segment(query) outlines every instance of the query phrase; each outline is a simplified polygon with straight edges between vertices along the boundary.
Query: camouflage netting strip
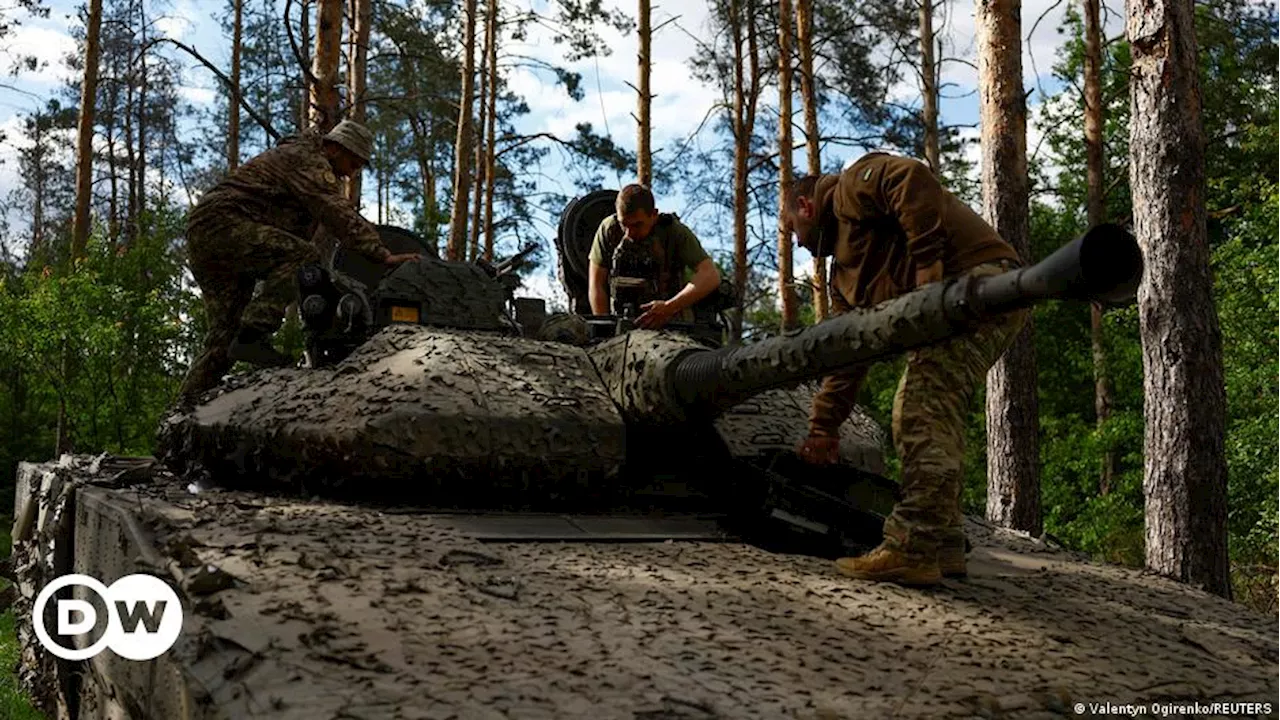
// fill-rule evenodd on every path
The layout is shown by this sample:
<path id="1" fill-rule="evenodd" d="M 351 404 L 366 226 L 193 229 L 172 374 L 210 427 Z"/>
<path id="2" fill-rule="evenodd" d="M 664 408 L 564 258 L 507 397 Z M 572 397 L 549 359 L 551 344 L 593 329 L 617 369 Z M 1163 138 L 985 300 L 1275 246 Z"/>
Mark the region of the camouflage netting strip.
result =
<path id="1" fill-rule="evenodd" d="M 944 309 L 945 283 L 935 283 L 872 308 L 853 310 L 814 326 L 750 344 L 731 347 L 683 358 L 671 372 L 671 380 L 680 405 L 696 412 L 714 414 L 750 395 L 766 389 L 817 379 L 829 373 L 856 364 L 884 358 L 958 334 Z"/>
<path id="2" fill-rule="evenodd" d="M 452 263 L 426 256 L 420 262 L 403 264 L 384 278 L 370 300 L 376 305 L 399 301 L 417 301 L 423 303 L 420 309 L 422 322 L 439 327 L 456 327 L 514 332 L 509 321 L 505 317 L 505 297 L 502 285 L 489 279 L 484 270 L 474 264 Z"/>
<path id="3" fill-rule="evenodd" d="M 491 498 L 492 491 L 501 489 L 517 500 L 525 493 L 554 497 L 560 490 L 570 494 L 587 485 L 587 475 L 613 473 L 625 457 L 623 423 L 582 349 L 555 343 L 537 343 L 484 333 L 445 332 L 417 326 L 399 325 L 384 329 L 334 369 L 266 371 L 227 382 L 224 392 L 194 409 L 165 421 L 161 445 L 165 462 L 180 472 L 196 471 L 247 486 L 337 487 L 357 484 L 359 494 L 408 497 L 442 503 Z"/>
<path id="4" fill-rule="evenodd" d="M 706 346 L 684 335 L 638 329 L 598 344 L 589 350 L 589 354 L 610 395 L 628 422 L 639 424 L 670 424 L 683 422 L 689 419 L 683 407 L 672 393 L 669 379 L 671 370 L 680 358 L 689 353 L 707 353 Z"/>
<path id="5" fill-rule="evenodd" d="M 808 429 L 808 419 L 815 388 L 803 386 L 795 389 L 773 389 L 755 396 L 730 408 L 715 420 L 714 424 L 732 456 L 741 458 L 760 455 L 768 451 L 792 451 L 806 438 Z M 884 430 L 860 408 L 855 407 L 850 416 L 840 427 L 840 455 L 843 462 L 866 472 L 882 475 L 887 471 L 883 456 L 886 437 Z"/>

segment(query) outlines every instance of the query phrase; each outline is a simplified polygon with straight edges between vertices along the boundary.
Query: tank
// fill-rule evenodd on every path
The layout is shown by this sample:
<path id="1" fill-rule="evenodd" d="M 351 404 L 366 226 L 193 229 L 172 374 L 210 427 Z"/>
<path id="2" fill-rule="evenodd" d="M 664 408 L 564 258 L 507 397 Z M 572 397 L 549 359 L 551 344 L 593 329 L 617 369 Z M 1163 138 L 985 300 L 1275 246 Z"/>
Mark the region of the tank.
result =
<path id="1" fill-rule="evenodd" d="M 519 297 L 520 272 L 538 247 L 532 245 L 498 263 L 444 261 L 404 229 L 382 227 L 384 242 L 395 252 L 423 251 L 423 259 L 387 271 L 339 248 L 328 263 L 298 269 L 299 307 L 307 345 L 300 366 L 233 375 L 196 405 L 165 417 L 158 436 L 158 456 L 175 474 L 206 485 L 370 503 L 409 505 L 482 517 L 512 537 L 533 513 L 570 513 L 609 519 L 591 538 L 660 537 L 673 516 L 697 520 L 703 534 L 733 536 L 772 550 L 835 557 L 874 545 L 897 494 L 897 484 L 885 478 L 884 431 L 859 407 L 841 429 L 841 464 L 821 469 L 802 467 L 793 450 L 806 435 L 813 382 L 752 392 L 712 415 L 684 418 L 676 408 L 639 410 L 630 404 L 631 395 L 650 397 L 655 390 L 614 386 L 619 366 L 638 367 L 630 356 L 659 355 L 673 348 L 724 348 L 727 289 L 659 332 L 635 330 L 636 306 L 615 315 L 551 314 L 542 299 Z M 581 221 L 582 200 L 569 204 L 556 248 L 583 257 L 561 264 L 565 290 L 572 298 L 595 228 Z M 586 196 L 613 205 L 610 191 Z M 544 537 L 549 531 L 538 524 L 529 536 Z"/>
<path id="2" fill-rule="evenodd" d="M 1150 703 L 1231 696 L 1233 702 L 1273 702 L 1277 692 L 1276 621 L 1183 584 L 1135 570 L 1093 564 L 1053 543 L 967 519 L 970 577 L 920 591 L 835 577 L 824 559 L 876 543 L 896 486 L 884 478 L 883 432 L 859 409 L 842 428 L 840 465 L 822 470 L 801 466 L 796 455 L 815 381 L 827 373 L 947 339 L 993 315 L 1055 299 L 1126 303 L 1134 294 L 1143 264 L 1133 238 L 1119 227 L 1097 226 L 1037 265 L 989 278 L 938 282 L 877 306 L 744 346 L 717 341 L 718 310 L 677 329 L 639 330 L 624 315 L 546 314 L 540 301 L 516 296 L 523 254 L 497 263 L 448 262 L 433 255 L 387 272 L 343 255 L 299 273 L 308 349 L 300 366 L 234 374 L 195 404 L 163 419 L 156 458 L 74 457 L 20 467 L 13 529 L 23 683 L 52 716 L 75 718 L 495 718 L 1060 717 L 1079 703 Z M 132 572 L 158 575 L 176 590 L 185 614 L 173 648 L 153 660 L 133 662 L 106 651 L 88 660 L 60 661 L 39 647 L 30 622 L 39 589 L 66 573 L 88 574 L 107 584 Z M 397 252 L 423 246 L 410 232 L 381 229 Z M 547 324 L 558 316 L 588 331 L 565 336 Z"/>
<path id="3" fill-rule="evenodd" d="M 501 263 L 445 261 L 431 254 L 384 273 L 339 253 L 329 267 L 309 266 L 299 269 L 300 307 L 308 338 L 303 366 L 234 376 L 196 405 L 165 418 L 159 434 L 159 458 L 178 476 L 238 489 L 322 496 L 357 502 L 392 503 L 470 513 L 580 513 L 632 517 L 669 513 L 714 517 L 720 529 L 767 548 L 835 558 L 876 545 L 898 486 L 884 477 L 883 432 L 858 408 L 841 428 L 841 463 L 820 469 L 803 465 L 793 451 L 805 436 L 815 381 L 834 371 L 946 339 L 986 318 L 1053 297 L 1118 302 L 1133 297 L 1142 262 L 1133 238 L 1115 225 L 1098 226 L 1038 265 L 990 278 L 934 283 L 871 309 L 850 312 L 815 326 L 746 345 L 724 345 L 716 340 L 718 303 L 699 320 L 657 331 L 632 328 L 629 316 L 570 316 L 591 329 L 564 342 L 538 300 L 516 297 L 519 268 L 534 246 Z M 587 253 L 592 222 L 581 220 L 611 196 L 596 193 L 568 207 L 557 246 L 568 257 Z M 572 299 L 585 257 L 561 262 L 562 278 Z"/>

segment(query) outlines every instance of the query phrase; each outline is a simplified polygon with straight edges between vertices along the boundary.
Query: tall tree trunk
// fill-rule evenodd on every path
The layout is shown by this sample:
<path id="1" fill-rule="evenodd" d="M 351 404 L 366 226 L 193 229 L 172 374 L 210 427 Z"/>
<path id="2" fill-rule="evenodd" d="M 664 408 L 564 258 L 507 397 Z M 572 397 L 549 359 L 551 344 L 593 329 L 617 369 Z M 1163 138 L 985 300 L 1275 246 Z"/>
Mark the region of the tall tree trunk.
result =
<path id="1" fill-rule="evenodd" d="M 797 39 L 801 61 L 801 92 L 804 110 L 808 174 L 815 176 L 821 174 L 820 139 L 817 116 L 817 93 L 813 65 L 813 0 L 796 0 L 797 18 Z M 826 318 L 828 307 L 827 271 L 825 258 L 813 257 L 813 304 L 816 321 L 820 322 Z"/>
<path id="2" fill-rule="evenodd" d="M 32 211 L 30 255 L 34 257 L 45 251 L 44 242 L 44 204 L 47 172 L 44 167 L 43 130 L 42 121 L 38 116 L 35 121 L 33 144 L 33 152 L 37 153 L 37 160 L 34 167 L 32 187 Z M 52 253 L 45 253 L 44 262 L 51 264 L 53 260 Z"/>
<path id="3" fill-rule="evenodd" d="M 131 245 L 135 236 L 138 209 L 137 188 L 137 157 L 135 151 L 134 117 L 135 105 L 134 83 L 131 71 L 127 71 L 125 81 L 125 104 L 122 110 L 125 134 L 126 186 L 127 196 L 124 229 L 124 245 Z M 129 52 L 129 66 L 132 67 L 132 52 Z"/>
<path id="4" fill-rule="evenodd" d="M 926 160 L 936 174 L 940 168 L 940 154 L 938 128 L 938 108 L 937 67 L 934 54 L 934 45 L 933 16 L 934 6 L 932 0 L 920 0 L 919 23 L 920 27 L 921 66 L 923 105 L 924 150 Z"/>
<path id="5" fill-rule="evenodd" d="M 495 143 L 497 107 L 496 103 L 499 74 L 497 63 L 497 29 L 500 6 L 500 0 L 489 0 L 490 6 L 487 32 L 493 39 L 488 44 L 488 111 L 485 145 L 486 149 L 485 160 L 485 196 L 484 229 L 485 235 L 484 258 L 488 261 L 493 261 L 495 236 L 494 235 L 493 215 L 495 184 Z"/>
<path id="6" fill-rule="evenodd" d="M 227 163 L 229 171 L 238 168 L 239 157 L 241 74 L 241 59 L 243 0 L 234 0 L 233 21 L 233 39 L 231 65 L 231 98 L 229 106 L 229 121 L 227 151 Z"/>
<path id="7" fill-rule="evenodd" d="M 137 203 L 134 219 L 134 238 L 141 236 L 144 228 L 143 224 L 145 216 L 147 200 L 147 182 L 146 178 L 148 149 L 147 132 L 150 122 L 147 102 L 148 88 L 147 54 L 139 50 L 138 60 L 140 71 L 137 136 L 138 140 L 137 159 L 138 164 L 137 181 Z M 145 47 L 147 42 L 145 8 L 142 0 L 138 0 L 138 10 L 140 34 L 139 48 Z"/>
<path id="8" fill-rule="evenodd" d="M 113 255 L 117 246 L 119 236 L 118 189 L 116 158 L 116 146 L 113 123 L 107 127 L 107 150 L 109 179 L 108 224 L 109 245 Z"/>
<path id="9" fill-rule="evenodd" d="M 1213 295 L 1206 227 L 1204 149 L 1193 0 L 1152 0 L 1128 5 L 1127 34 L 1132 47 L 1130 153 L 1130 178 L 1135 232 L 1145 258 L 1145 276 L 1137 294 L 1144 365 L 1145 417 L 1144 474 L 1147 567 L 1159 573 L 1198 585 L 1225 597 L 1231 597 L 1227 544 L 1227 470 L 1224 451 L 1225 401 L 1221 333 Z"/>
<path id="10" fill-rule="evenodd" d="M 1024 263 L 1029 263 L 1029 207 L 1026 152 L 1026 111 L 1021 72 L 1020 0 L 980 0 L 976 9 L 981 125 L 983 212 L 996 231 L 1015 248 Z M 1037 534 L 1041 533 L 1037 382 L 1031 320 L 988 373 L 986 405 L 988 474 L 987 519 L 998 525 Z"/>
<path id="11" fill-rule="evenodd" d="M 351 105 L 349 118 L 364 125 L 367 121 L 366 94 L 367 70 L 367 56 L 370 32 L 371 12 L 371 0 L 350 0 L 350 12 L 354 26 L 350 34 L 348 80 L 349 97 Z M 357 173 L 347 180 L 347 196 L 356 208 L 360 208 L 362 173 Z"/>
<path id="12" fill-rule="evenodd" d="M 486 12 L 485 39 L 477 77 L 479 78 L 478 99 L 479 111 L 476 129 L 477 141 L 475 145 L 474 164 L 475 182 L 473 192 L 473 213 L 469 230 L 469 258 L 474 262 L 480 255 L 479 239 L 483 226 L 484 198 L 484 191 L 486 187 L 486 138 L 481 134 L 486 132 L 488 115 L 487 88 L 488 61 L 491 47 L 494 41 L 492 33 L 493 29 L 489 20 L 493 12 L 493 0 L 488 0 Z"/>
<path id="13" fill-rule="evenodd" d="M 477 5 L 476 0 L 466 0 L 466 16 L 463 59 L 461 74 L 461 94 L 455 147 L 453 191 L 450 230 L 447 248 L 447 260 L 456 261 L 465 258 L 471 181 L 472 107 L 474 96 L 475 62 L 475 40 Z"/>
<path id="14" fill-rule="evenodd" d="M 1100 0 L 1084 0 L 1085 30 L 1084 85 L 1086 159 L 1087 171 L 1087 221 L 1090 226 L 1105 222 L 1104 178 L 1103 115 L 1101 83 L 1102 57 L 1100 19 Z M 1095 380 L 1095 408 L 1096 422 L 1100 430 L 1110 415 L 1112 403 L 1110 382 L 1106 370 L 1106 355 L 1103 343 L 1102 323 L 1103 311 L 1101 304 L 1093 303 L 1090 310 L 1092 354 Z M 1116 465 L 1116 454 L 1108 448 L 1103 455 L 1099 487 L 1100 494 L 1105 495 L 1110 492 Z"/>
<path id="15" fill-rule="evenodd" d="M 639 0 L 638 15 L 638 62 L 637 167 L 638 183 L 647 186 L 651 185 L 652 179 L 651 134 L 651 120 L 650 116 L 651 104 L 650 84 L 651 66 L 651 47 L 652 35 L 650 19 L 650 0 Z"/>
<path id="16" fill-rule="evenodd" d="M 300 76 L 300 113 L 296 129 L 300 132 L 308 127 L 311 114 L 311 95 L 313 91 L 308 70 L 312 63 L 312 57 L 308 54 L 311 47 L 311 8 L 314 0 L 302 0 L 301 4 L 300 27 L 300 38 L 299 42 L 302 55 L 302 66 Z"/>
<path id="17" fill-rule="evenodd" d="M 311 92 L 310 123 L 318 132 L 326 132 L 337 124 L 339 116 L 339 98 L 337 87 L 343 16 L 343 0 L 318 0 L 316 42 L 312 73 L 315 79 Z"/>
<path id="18" fill-rule="evenodd" d="M 781 190 L 790 184 L 793 178 L 792 159 L 792 86 L 791 27 L 792 13 L 791 0 L 779 0 L 778 15 L 779 65 L 779 200 L 780 206 L 778 232 L 779 288 L 781 305 L 781 325 L 783 332 L 797 325 L 797 305 L 794 289 L 792 243 L 791 235 L 783 218 L 785 211 L 785 193 Z"/>
<path id="19" fill-rule="evenodd" d="M 761 82 L 761 71 L 758 48 L 755 0 L 730 0 L 730 21 L 733 30 L 735 53 L 734 123 L 735 143 L 734 174 L 734 262 L 736 305 L 740 311 L 732 329 L 734 340 L 741 340 L 742 318 L 744 314 L 749 273 L 747 250 L 747 217 L 749 210 L 749 174 L 748 161 Z M 742 46 L 744 27 L 747 41 L 746 64 L 749 69 L 749 77 L 744 77 L 744 62 Z"/>
<path id="20" fill-rule="evenodd" d="M 438 234 L 436 222 L 436 176 L 432 150 L 434 142 L 434 116 L 432 116 L 424 133 L 421 119 L 415 115 L 410 115 L 409 120 L 414 134 L 417 159 L 422 186 L 423 208 L 423 224 L 425 239 L 429 242 L 434 253 L 439 254 Z"/>
<path id="21" fill-rule="evenodd" d="M 89 229 L 89 214 L 92 186 L 92 144 L 100 51 L 99 44 L 102 8 L 102 0 L 91 0 L 87 19 L 86 42 L 80 111 L 78 121 L 76 176 L 76 193 L 71 252 L 73 258 L 80 258 L 85 256 Z"/>
<path id="22" fill-rule="evenodd" d="M 730 0 L 729 13 L 729 23 L 733 39 L 734 55 L 733 71 L 734 77 L 732 126 L 734 135 L 734 280 L 735 302 L 740 318 L 745 312 L 745 298 L 748 273 L 747 258 L 747 159 L 749 144 L 745 129 L 746 103 L 746 90 L 744 78 L 743 21 L 741 7 L 742 0 Z M 742 328 L 740 321 L 734 323 L 734 340 L 740 340 Z"/>

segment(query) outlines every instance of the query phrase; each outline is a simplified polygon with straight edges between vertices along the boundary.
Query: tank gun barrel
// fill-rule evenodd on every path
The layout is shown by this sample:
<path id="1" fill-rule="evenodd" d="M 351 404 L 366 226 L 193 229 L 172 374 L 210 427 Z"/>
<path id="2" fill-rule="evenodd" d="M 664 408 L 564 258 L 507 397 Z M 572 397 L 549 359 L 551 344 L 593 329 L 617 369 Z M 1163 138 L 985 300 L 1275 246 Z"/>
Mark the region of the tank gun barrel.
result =
<path id="1" fill-rule="evenodd" d="M 938 342 L 972 329 L 980 321 L 1051 299 L 1086 300 L 1121 305 L 1134 299 L 1143 271 L 1143 258 L 1134 237 L 1118 225 L 1097 225 L 1036 265 L 982 278 L 965 277 L 930 284 L 871 308 L 850 311 L 806 329 L 748 344 L 707 351 L 690 350 L 670 355 L 665 373 L 667 404 L 681 408 L 683 417 L 712 416 L 746 398 L 772 388 L 820 378 L 827 374 Z"/>

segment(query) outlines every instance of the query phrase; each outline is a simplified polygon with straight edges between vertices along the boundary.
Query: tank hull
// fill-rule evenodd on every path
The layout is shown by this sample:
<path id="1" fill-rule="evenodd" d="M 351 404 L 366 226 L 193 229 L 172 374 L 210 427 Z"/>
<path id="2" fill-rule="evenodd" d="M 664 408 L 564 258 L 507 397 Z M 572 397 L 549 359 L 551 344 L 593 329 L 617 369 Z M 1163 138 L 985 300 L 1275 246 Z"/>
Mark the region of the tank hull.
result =
<path id="1" fill-rule="evenodd" d="M 1131 570 L 1095 564 L 1036 540 L 969 520 L 970 578 L 927 591 L 850 581 L 813 558 L 774 554 L 735 542 L 529 543 L 479 541 L 450 525 L 446 516 L 212 489 L 191 493 L 186 484 L 157 467 L 124 473 L 111 459 L 68 458 L 66 463 L 21 466 L 17 515 L 31 517 L 14 541 L 21 595 L 15 612 L 26 659 L 24 681 L 56 717 L 74 707 L 81 719 L 499 718 L 1062 717 L 1077 703 L 1150 703 L 1178 697 L 1273 703 L 1277 692 L 1277 621 L 1179 583 Z M 132 572 L 150 572 L 172 583 L 184 606 L 184 629 L 171 651 L 150 662 L 121 661 L 108 651 L 84 663 L 53 664 L 30 633 L 30 602 L 44 582 L 67 571 L 93 575 L 107 583 Z"/>

